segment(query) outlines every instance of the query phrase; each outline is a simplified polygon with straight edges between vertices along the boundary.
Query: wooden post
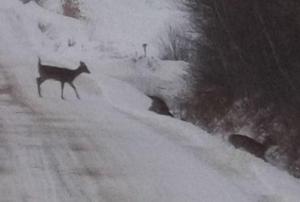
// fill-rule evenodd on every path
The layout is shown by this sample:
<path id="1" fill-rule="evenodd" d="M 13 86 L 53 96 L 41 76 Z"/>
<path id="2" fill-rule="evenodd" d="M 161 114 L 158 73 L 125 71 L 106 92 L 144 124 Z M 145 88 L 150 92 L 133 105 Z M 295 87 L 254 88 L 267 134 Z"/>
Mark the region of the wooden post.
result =
<path id="1" fill-rule="evenodd" d="M 141 46 L 143 46 L 144 52 L 144 57 L 148 56 L 147 55 L 147 44 L 145 43 Z"/>

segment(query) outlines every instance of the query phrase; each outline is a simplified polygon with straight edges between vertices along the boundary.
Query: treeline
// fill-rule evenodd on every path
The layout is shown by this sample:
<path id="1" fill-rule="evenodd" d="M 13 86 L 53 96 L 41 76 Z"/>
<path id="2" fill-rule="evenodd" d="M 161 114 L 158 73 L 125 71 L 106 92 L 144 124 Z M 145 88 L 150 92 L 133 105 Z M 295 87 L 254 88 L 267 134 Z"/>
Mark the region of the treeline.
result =
<path id="1" fill-rule="evenodd" d="M 195 56 L 192 61 L 192 73 L 195 79 L 195 89 L 193 98 L 186 105 L 187 112 L 184 118 L 197 123 L 211 131 L 234 132 L 245 126 L 250 127 L 253 132 L 254 138 L 260 138 L 271 137 L 276 144 L 280 146 L 282 152 L 288 156 L 291 162 L 295 161 L 300 155 L 300 39 L 300 2 L 296 0 L 186 0 L 185 2 L 191 14 L 193 27 L 198 36 L 194 43 Z"/>

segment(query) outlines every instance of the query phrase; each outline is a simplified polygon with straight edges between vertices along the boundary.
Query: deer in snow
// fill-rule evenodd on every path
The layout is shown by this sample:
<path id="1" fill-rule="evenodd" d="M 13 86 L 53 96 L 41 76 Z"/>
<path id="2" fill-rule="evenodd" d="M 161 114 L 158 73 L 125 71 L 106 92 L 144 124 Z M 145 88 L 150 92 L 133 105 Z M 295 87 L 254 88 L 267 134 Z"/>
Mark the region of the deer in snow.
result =
<path id="1" fill-rule="evenodd" d="M 45 65 L 41 64 L 41 60 L 42 59 L 38 58 L 38 71 L 40 76 L 36 78 L 37 85 L 38 89 L 38 93 L 40 97 L 42 97 L 41 92 L 41 84 L 45 81 L 49 79 L 55 80 L 60 82 L 61 84 L 61 98 L 64 99 L 63 91 L 65 82 L 66 83 L 68 83 L 74 90 L 77 98 L 80 99 L 79 95 L 75 86 L 73 83 L 74 79 L 82 73 L 90 73 L 85 63 L 81 61 L 80 60 L 80 64 L 78 68 L 74 70 L 69 69 L 60 67 Z"/>
<path id="2" fill-rule="evenodd" d="M 236 148 L 238 148 L 246 151 L 256 156 L 257 157 L 262 159 L 265 160 L 264 155 L 269 146 L 261 143 L 249 137 L 242 135 L 236 134 L 232 134 L 231 136 L 230 134 L 228 141 Z"/>
<path id="3" fill-rule="evenodd" d="M 169 116 L 174 117 L 174 115 L 170 113 L 170 111 L 168 107 L 164 101 L 160 98 L 156 96 L 152 96 L 148 95 L 148 97 L 152 99 L 152 104 L 150 108 L 149 109 L 149 110 L 157 113 L 160 114 Z"/>

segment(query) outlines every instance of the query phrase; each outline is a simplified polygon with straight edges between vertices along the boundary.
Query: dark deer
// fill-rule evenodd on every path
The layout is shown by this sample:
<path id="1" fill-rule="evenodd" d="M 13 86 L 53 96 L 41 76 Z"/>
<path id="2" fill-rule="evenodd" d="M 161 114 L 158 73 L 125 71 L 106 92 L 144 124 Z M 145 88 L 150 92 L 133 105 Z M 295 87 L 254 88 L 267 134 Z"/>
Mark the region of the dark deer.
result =
<path id="1" fill-rule="evenodd" d="M 268 148 L 268 146 L 258 142 L 255 140 L 249 137 L 237 134 L 233 134 L 229 136 L 229 142 L 236 148 L 238 148 L 246 151 L 254 155 L 259 158 L 263 159 L 264 161 L 264 155 L 266 151 Z"/>
<path id="2" fill-rule="evenodd" d="M 41 92 L 41 87 L 40 87 L 43 82 L 49 79 L 55 80 L 61 82 L 61 98 L 64 99 L 63 92 L 65 82 L 66 83 L 68 83 L 74 90 L 77 98 L 80 99 L 79 95 L 75 86 L 73 83 L 74 79 L 82 73 L 90 73 L 85 63 L 81 61 L 80 60 L 80 64 L 78 68 L 74 70 L 52 66 L 44 65 L 41 64 L 41 60 L 39 57 L 38 62 L 38 70 L 40 75 L 41 76 L 36 79 L 38 89 L 38 93 L 40 97 L 42 97 Z"/>
<path id="3" fill-rule="evenodd" d="M 149 109 L 149 110 L 157 113 L 162 115 L 166 115 L 169 116 L 174 117 L 173 114 L 171 114 L 169 109 L 165 102 L 160 98 L 156 96 L 147 96 L 152 99 L 152 104 L 150 108 Z"/>

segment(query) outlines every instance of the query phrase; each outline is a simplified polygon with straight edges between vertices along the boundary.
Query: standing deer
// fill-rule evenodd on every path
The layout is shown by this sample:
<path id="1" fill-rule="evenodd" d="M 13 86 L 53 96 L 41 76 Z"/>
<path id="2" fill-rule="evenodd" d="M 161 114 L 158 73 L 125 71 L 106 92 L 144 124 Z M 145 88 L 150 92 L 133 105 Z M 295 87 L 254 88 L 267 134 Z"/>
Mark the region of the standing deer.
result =
<path id="1" fill-rule="evenodd" d="M 238 148 L 246 151 L 254 155 L 259 158 L 264 159 L 264 155 L 267 149 L 268 149 L 268 145 L 263 145 L 265 144 L 260 143 L 253 139 L 249 137 L 237 134 L 233 134 L 229 136 L 229 142 L 236 148 Z"/>
<path id="2" fill-rule="evenodd" d="M 66 83 L 68 83 L 74 90 L 77 98 L 80 99 L 79 95 L 74 84 L 73 83 L 74 79 L 82 73 L 90 73 L 85 63 L 81 61 L 80 60 L 80 64 L 78 68 L 74 70 L 52 66 L 44 65 L 41 64 L 41 60 L 39 57 L 38 62 L 38 70 L 40 75 L 41 76 L 36 78 L 37 85 L 38 89 L 38 93 L 40 97 L 42 97 L 41 92 L 41 87 L 40 87 L 43 82 L 49 79 L 55 80 L 61 82 L 61 98 L 64 99 L 63 92 L 65 82 Z"/>

